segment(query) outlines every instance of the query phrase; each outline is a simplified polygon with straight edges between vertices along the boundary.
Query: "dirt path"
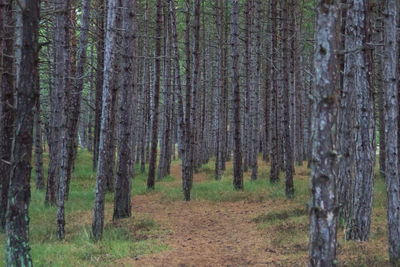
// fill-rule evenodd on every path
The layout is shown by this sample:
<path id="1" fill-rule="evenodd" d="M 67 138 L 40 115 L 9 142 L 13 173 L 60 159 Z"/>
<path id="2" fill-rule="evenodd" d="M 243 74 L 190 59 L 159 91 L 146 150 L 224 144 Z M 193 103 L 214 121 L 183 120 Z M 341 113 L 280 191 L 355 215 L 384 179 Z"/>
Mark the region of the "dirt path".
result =
<path id="1" fill-rule="evenodd" d="M 134 212 L 141 216 L 147 216 L 158 222 L 162 227 L 171 230 L 170 234 L 159 238 L 171 248 L 160 253 L 142 256 L 136 260 L 136 266 L 259 266 L 276 265 L 279 260 L 274 257 L 275 251 L 267 247 L 266 237 L 261 234 L 256 225 L 251 219 L 271 207 L 271 203 L 246 203 L 242 201 L 238 202 L 213 203 L 205 201 L 192 201 L 188 203 L 181 201 L 177 201 L 170 203 L 163 203 L 160 199 L 160 195 L 154 194 L 150 195 L 135 196 L 132 201 Z M 179 178 L 179 166 L 173 166 L 172 175 Z M 205 180 L 198 173 L 195 178 L 198 183 Z"/>

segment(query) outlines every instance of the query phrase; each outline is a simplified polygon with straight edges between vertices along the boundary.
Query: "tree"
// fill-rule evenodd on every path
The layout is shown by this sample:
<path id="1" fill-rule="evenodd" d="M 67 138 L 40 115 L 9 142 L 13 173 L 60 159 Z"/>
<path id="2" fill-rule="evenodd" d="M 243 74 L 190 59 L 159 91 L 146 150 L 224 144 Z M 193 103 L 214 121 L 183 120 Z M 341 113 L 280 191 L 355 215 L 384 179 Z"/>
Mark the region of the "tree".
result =
<path id="1" fill-rule="evenodd" d="M 188 201 L 190 200 L 190 191 L 192 187 L 193 179 L 193 153 L 191 143 L 192 130 L 191 119 L 192 96 L 191 92 L 191 88 L 192 83 L 191 79 L 192 75 L 191 68 L 191 60 L 190 37 L 190 0 L 185 0 L 185 22 L 186 26 L 185 37 L 185 44 L 186 66 L 186 75 L 185 102 L 184 118 L 185 122 L 184 141 L 184 148 L 182 162 L 182 184 L 185 200 Z"/>
<path id="2" fill-rule="evenodd" d="M 279 163 L 279 138 L 278 97 L 278 86 L 277 79 L 278 73 L 277 66 L 278 50 L 277 52 L 278 38 L 277 40 L 278 32 L 278 23 L 277 4 L 277 0 L 271 0 L 271 8 L 270 8 L 272 24 L 271 29 L 271 61 L 272 65 L 271 72 L 272 79 L 270 92 L 271 92 L 270 116 L 271 132 L 271 161 L 270 178 L 270 182 L 273 183 L 279 181 L 279 174 L 280 170 Z"/>
<path id="3" fill-rule="evenodd" d="M 79 117 L 81 110 L 81 104 L 82 94 L 84 83 L 85 71 L 87 55 L 87 48 L 89 31 L 90 21 L 90 11 L 91 5 L 90 0 L 82 0 L 82 12 L 80 21 L 81 23 L 79 41 L 78 59 L 77 62 L 75 76 L 75 82 L 72 87 L 71 94 L 71 104 L 69 108 L 68 128 L 67 132 L 68 144 L 67 179 L 66 197 L 68 197 L 69 191 L 69 187 L 73 165 L 76 156 L 77 146 L 78 123 Z"/>
<path id="4" fill-rule="evenodd" d="M 399 110 L 398 109 L 397 71 L 398 65 L 397 61 L 398 49 L 396 29 L 398 14 L 397 1 L 393 0 L 385 0 L 384 33 L 384 62 L 383 71 L 385 90 L 385 101 L 386 105 L 385 112 L 385 125 L 386 153 L 385 167 L 386 171 L 387 205 L 388 241 L 389 253 L 390 261 L 393 266 L 398 266 L 400 263 L 400 198 L 399 192 L 400 188 L 399 180 L 398 142 L 398 131 L 392 129 L 398 129 L 398 123 L 397 119 Z"/>
<path id="5" fill-rule="evenodd" d="M 234 171 L 233 184 L 235 189 L 243 189 L 243 179 L 242 158 L 241 135 L 240 103 L 239 73 L 239 68 L 238 64 L 239 58 L 239 39 L 238 28 L 239 4 L 238 0 L 232 0 L 231 3 L 231 32 L 232 54 L 232 76 L 233 98 L 234 122 Z"/>
<path id="6" fill-rule="evenodd" d="M 37 85 L 35 87 L 35 74 L 38 70 L 38 48 L 39 1 L 23 1 L 19 1 L 17 16 L 22 23 L 21 33 L 18 37 L 21 44 L 19 61 L 20 67 L 17 79 L 17 94 L 16 99 L 15 122 L 11 159 L 11 173 L 6 221 L 6 266 L 32 266 L 32 260 L 30 255 L 29 236 L 29 216 L 30 192 L 31 159 L 33 139 L 33 126 L 34 108 L 39 94 Z"/>
<path id="7" fill-rule="evenodd" d="M 309 253 L 310 266 L 336 266 L 337 226 L 336 212 L 337 206 L 336 196 L 337 166 L 336 137 L 338 89 L 338 67 L 336 53 L 337 55 L 337 36 L 336 27 L 338 18 L 339 6 L 337 1 L 331 1 L 319 0 L 316 4 L 315 47 L 314 61 L 315 77 L 315 83 L 312 125 L 313 137 L 311 175 L 310 227 L 310 249 Z"/>
<path id="8" fill-rule="evenodd" d="M 156 28 L 155 61 L 155 80 L 153 100 L 152 120 L 151 137 L 151 148 L 149 168 L 147 186 L 150 189 L 154 189 L 155 185 L 156 165 L 157 155 L 158 133 L 159 100 L 160 88 L 160 74 L 161 72 L 160 67 L 161 45 L 162 13 L 162 4 L 161 0 L 157 0 Z"/>
<path id="9" fill-rule="evenodd" d="M 14 107 L 14 98 L 15 84 L 13 75 L 14 71 L 14 61 L 12 56 L 14 53 L 14 33 L 13 24 L 12 0 L 2 0 L 0 3 L 0 230 L 3 231 L 5 230 L 7 204 L 8 198 L 8 191 L 10 180 L 11 166 L 10 162 L 11 160 L 12 140 L 13 136 L 14 114 L 13 105 Z"/>
<path id="10" fill-rule="evenodd" d="M 107 179 L 106 175 L 109 175 L 109 150 L 111 146 L 113 134 L 112 122 L 113 118 L 113 102 L 114 78 L 113 76 L 118 64 L 118 51 L 117 42 L 120 17 L 121 1 L 108 1 L 107 6 L 107 22 L 105 42 L 104 65 L 104 75 L 102 99 L 102 111 L 99 150 L 99 155 L 97 171 L 97 177 L 95 195 L 94 215 L 93 220 L 92 229 L 95 240 L 100 240 L 102 236 L 104 221 L 104 215 L 105 195 L 107 183 Z"/>
<path id="11" fill-rule="evenodd" d="M 132 156 L 132 148 L 130 144 L 130 141 L 132 137 L 131 125 L 133 120 L 132 115 L 132 111 L 133 93 L 135 89 L 134 79 L 136 68 L 134 56 L 135 54 L 135 33 L 135 1 L 124 1 L 123 6 L 123 35 L 122 48 L 123 54 L 122 85 L 120 93 L 119 108 L 118 146 L 117 170 L 115 179 L 116 183 L 115 193 L 114 212 L 113 219 L 131 217 L 131 199 L 130 195 L 131 189 L 131 179 L 129 171 L 129 162 Z"/>
<path id="12" fill-rule="evenodd" d="M 68 48 L 69 40 L 69 21 L 70 1 L 56 0 L 54 3 L 54 10 L 61 10 L 55 17 L 54 37 L 55 39 L 54 55 L 55 61 L 54 79 L 55 83 L 55 92 L 57 99 L 57 109 L 59 112 L 54 118 L 53 122 L 56 126 L 54 128 L 58 127 L 58 132 L 59 136 L 54 136 L 53 142 L 56 138 L 58 144 L 57 151 L 53 151 L 54 161 L 56 161 L 55 169 L 53 174 L 58 178 L 57 221 L 57 236 L 60 240 L 64 238 L 65 232 L 65 218 L 64 209 L 68 175 L 68 125 L 69 85 L 70 87 L 69 71 L 70 57 Z"/>
<path id="13" fill-rule="evenodd" d="M 288 27 L 289 21 L 289 14 L 288 10 L 289 6 L 289 0 L 285 0 L 281 2 L 283 2 L 282 17 L 282 55 L 283 55 L 282 62 L 282 69 L 284 70 L 283 77 L 283 126 L 284 132 L 283 130 L 285 165 L 285 190 L 287 198 L 292 198 L 294 194 L 293 175 L 294 163 L 292 143 L 291 133 L 290 126 L 290 116 L 289 95 L 290 87 L 289 78 L 289 74 L 286 70 L 290 68 L 288 64 L 290 51 L 289 50 L 289 31 Z"/>
<path id="14" fill-rule="evenodd" d="M 350 51 L 355 50 L 357 52 L 350 52 L 345 54 L 345 65 L 344 86 L 355 93 L 355 154 L 354 177 L 351 196 L 346 228 L 346 238 L 356 240 L 365 241 L 369 239 L 372 210 L 373 184 L 375 161 L 375 129 L 374 106 L 374 87 L 372 81 L 372 51 L 368 46 L 370 41 L 369 0 L 352 0 L 347 11 L 346 24 L 345 49 Z M 356 49 L 361 46 L 365 48 L 361 50 Z"/>

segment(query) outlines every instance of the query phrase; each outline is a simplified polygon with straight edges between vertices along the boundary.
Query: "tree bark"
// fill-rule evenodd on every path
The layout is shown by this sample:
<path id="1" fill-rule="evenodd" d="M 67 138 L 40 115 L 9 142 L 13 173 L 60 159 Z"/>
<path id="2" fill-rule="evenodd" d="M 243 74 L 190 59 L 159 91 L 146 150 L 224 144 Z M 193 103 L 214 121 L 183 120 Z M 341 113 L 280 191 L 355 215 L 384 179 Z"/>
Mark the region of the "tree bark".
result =
<path id="1" fill-rule="evenodd" d="M 66 194 L 66 198 L 68 198 L 71 175 L 73 168 L 73 163 L 76 157 L 77 145 L 78 123 L 80 112 L 82 93 L 84 85 L 85 70 L 86 66 L 87 52 L 87 48 L 89 32 L 90 20 L 90 11 L 91 5 L 90 0 L 82 0 L 82 12 L 80 20 L 81 23 L 79 41 L 79 47 L 78 54 L 77 67 L 75 75 L 75 83 L 72 88 L 71 97 L 71 104 L 69 108 L 69 112 L 68 129 L 68 151 L 67 174 Z"/>
<path id="2" fill-rule="evenodd" d="M 339 5 L 336 0 L 332 1 L 319 0 L 316 4 L 315 49 L 314 59 L 315 77 L 315 82 L 312 130 L 313 134 L 311 176 L 310 226 L 310 245 L 309 256 L 310 266 L 337 266 L 336 256 L 337 236 L 337 210 L 336 193 L 337 171 L 336 135 L 338 91 L 338 85 L 337 42 L 337 28 Z"/>
<path id="3" fill-rule="evenodd" d="M 99 149 L 99 157 L 97 171 L 97 178 L 95 194 L 94 214 L 92 228 L 93 234 L 96 241 L 100 240 L 102 236 L 104 221 L 104 215 L 105 195 L 107 183 L 107 177 L 109 169 L 109 151 L 112 141 L 113 133 L 114 129 L 112 128 L 113 112 L 113 90 L 115 70 L 116 70 L 118 63 L 118 52 L 117 41 L 119 28 L 118 27 L 118 22 L 120 18 L 121 1 L 108 1 L 106 36 L 105 40 L 104 67 L 103 97 L 102 106 L 101 127 Z"/>
<path id="4" fill-rule="evenodd" d="M 386 143 L 391 145 L 386 146 L 386 159 L 385 164 L 386 173 L 385 173 L 387 193 L 387 212 L 388 234 L 388 242 L 390 262 L 394 266 L 400 265 L 400 197 L 399 193 L 400 187 L 399 181 L 398 140 L 398 131 L 393 129 L 398 129 L 398 123 L 397 118 L 399 113 L 398 103 L 397 76 L 397 70 L 398 66 L 397 59 L 398 54 L 397 29 L 398 14 L 397 1 L 393 0 L 385 0 L 384 33 L 384 52 L 383 57 L 384 61 L 383 72 L 385 88 L 385 135 Z"/>
<path id="5" fill-rule="evenodd" d="M 59 143 L 58 150 L 56 155 L 57 159 L 56 174 L 58 177 L 57 220 L 57 236 L 60 240 L 64 239 L 65 233 L 65 212 L 64 208 L 67 191 L 68 173 L 68 129 L 69 91 L 68 93 L 70 82 L 69 74 L 70 60 L 70 52 L 68 48 L 70 31 L 69 26 L 70 1 L 56 0 L 54 3 L 54 9 L 63 11 L 57 13 L 55 19 L 54 35 L 56 44 L 54 49 L 55 67 L 54 74 L 55 88 L 58 100 L 57 104 L 60 111 L 59 116 L 54 118 L 57 122 L 59 129 L 59 136 L 56 137 Z"/>
<path id="6" fill-rule="evenodd" d="M 271 183 L 275 183 L 279 181 L 279 174 L 280 170 L 279 161 L 279 120 L 278 116 L 279 112 L 278 107 L 278 86 L 277 75 L 278 77 L 277 62 L 278 56 L 277 51 L 278 47 L 277 46 L 278 27 L 277 0 L 271 0 L 271 18 L 272 22 L 271 33 L 271 60 L 272 64 L 271 73 L 272 78 L 271 87 L 271 103 L 270 107 L 271 141 L 271 158 L 270 181 Z"/>
<path id="7" fill-rule="evenodd" d="M 20 0 L 18 7 L 18 14 L 22 22 L 21 40 L 20 56 L 19 60 L 20 68 L 18 75 L 15 121 L 15 129 L 13 139 L 12 155 L 11 162 L 12 166 L 9 193 L 6 227 L 7 231 L 6 240 L 6 266 L 32 266 L 32 260 L 30 255 L 29 236 L 29 221 L 30 187 L 31 163 L 33 136 L 34 107 L 39 94 L 38 88 L 35 84 L 35 76 L 38 71 L 38 48 L 39 1 L 28 1 Z"/>
<path id="8" fill-rule="evenodd" d="M 288 24 L 289 18 L 288 14 L 289 2 L 291 0 L 284 0 L 282 12 L 282 52 L 283 56 L 282 61 L 282 69 L 284 70 L 283 77 L 283 130 L 284 150 L 285 162 L 284 160 L 285 168 L 285 189 L 286 197 L 291 198 L 294 196 L 294 188 L 293 179 L 294 163 L 292 143 L 290 121 L 289 90 L 290 92 L 289 74 L 286 70 L 290 68 L 288 64 L 290 51 L 289 50 L 289 35 Z"/>
<path id="9" fill-rule="evenodd" d="M 238 31 L 239 15 L 239 4 L 238 0 L 231 0 L 232 7 L 231 12 L 231 32 L 232 54 L 232 79 L 233 95 L 234 129 L 234 171 L 233 184 L 235 189 L 239 190 L 243 189 L 243 177 L 242 158 L 241 135 L 240 101 L 239 74 L 238 61 L 239 63 L 239 35 Z"/>
<path id="10" fill-rule="evenodd" d="M 13 7 L 11 0 L 1 0 L 0 3 L 0 231 L 3 232 L 5 230 L 9 183 L 10 183 L 12 142 L 14 121 L 14 99 L 15 83 L 13 73 L 14 75 L 14 60 L 12 55 L 14 54 L 14 36 Z"/>
<path id="11" fill-rule="evenodd" d="M 104 36 L 105 38 L 104 29 L 104 0 L 97 0 L 95 6 L 99 13 L 96 19 L 96 24 L 97 28 L 96 31 L 97 43 L 96 47 L 97 61 L 96 79 L 95 104 L 95 123 L 94 128 L 93 151 L 93 170 L 96 170 L 97 168 L 99 153 L 100 131 L 101 125 L 102 105 L 102 101 L 104 70 Z"/>
<path id="12" fill-rule="evenodd" d="M 129 165 L 132 155 L 132 148 L 130 145 L 130 140 L 132 137 L 132 107 L 131 102 L 133 99 L 133 93 L 136 88 L 135 87 L 134 80 L 136 68 L 136 63 L 134 58 L 135 52 L 135 44 L 136 40 L 135 36 L 136 32 L 135 27 L 135 1 L 124 1 L 123 6 L 123 30 L 124 28 L 122 45 L 123 57 L 122 80 L 122 87 L 120 92 L 119 113 L 118 151 L 118 157 L 115 194 L 113 219 L 125 218 L 131 216 L 131 179 L 129 169 Z"/>
<path id="13" fill-rule="evenodd" d="M 34 157 L 35 163 L 36 183 L 36 190 L 40 190 L 44 189 L 44 181 L 43 158 L 43 154 L 42 135 L 41 120 L 40 97 L 40 88 L 39 71 L 35 75 L 35 85 L 39 94 L 37 101 L 35 105 L 34 126 L 35 135 L 34 138 Z"/>
<path id="14" fill-rule="evenodd" d="M 161 0 L 157 0 L 156 28 L 155 56 L 155 80 L 153 100 L 152 120 L 151 139 L 151 147 L 149 168 L 147 184 L 147 188 L 151 189 L 155 189 L 155 181 L 157 158 L 158 130 L 159 103 L 160 83 L 160 72 L 161 74 L 160 66 L 161 46 L 162 14 L 162 4 Z"/>
<path id="15" fill-rule="evenodd" d="M 352 0 L 347 11 L 346 26 L 347 31 L 346 34 L 345 49 L 350 51 L 356 49 L 361 46 L 365 49 L 350 53 L 345 54 L 345 68 L 344 85 L 350 91 L 354 91 L 355 95 L 355 153 L 353 189 L 351 201 L 349 208 L 346 229 L 346 238 L 361 241 L 366 241 L 369 239 L 372 209 L 373 184 L 375 161 L 375 129 L 374 106 L 374 87 L 372 81 L 372 51 L 368 44 L 370 41 L 369 0 Z M 348 78 L 351 82 L 346 82 Z"/>

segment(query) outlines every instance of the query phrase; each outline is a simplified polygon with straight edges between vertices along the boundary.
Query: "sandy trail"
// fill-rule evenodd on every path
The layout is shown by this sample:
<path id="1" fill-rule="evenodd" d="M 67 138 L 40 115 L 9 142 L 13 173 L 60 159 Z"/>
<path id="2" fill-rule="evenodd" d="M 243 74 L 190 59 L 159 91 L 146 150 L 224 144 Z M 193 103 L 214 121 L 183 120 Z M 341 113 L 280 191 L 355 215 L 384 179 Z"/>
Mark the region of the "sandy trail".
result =
<path id="1" fill-rule="evenodd" d="M 142 256 L 136 260 L 136 266 L 258 266 L 277 265 L 278 260 L 273 261 L 275 251 L 267 246 L 266 237 L 257 228 L 257 224 L 251 220 L 260 213 L 266 212 L 273 203 L 248 203 L 243 201 L 233 202 L 212 203 L 207 201 L 192 201 L 188 203 L 183 201 L 177 201 L 170 203 L 164 203 L 160 198 L 160 194 L 151 194 L 149 195 L 135 196 L 132 200 L 133 210 L 136 214 L 154 219 L 162 228 L 169 229 L 170 233 L 159 238 L 171 248 L 160 253 Z M 180 183 L 180 165 L 172 166 L 171 174 L 178 178 L 176 184 Z M 205 180 L 204 174 L 200 173 L 195 175 L 195 182 L 200 182 Z"/>

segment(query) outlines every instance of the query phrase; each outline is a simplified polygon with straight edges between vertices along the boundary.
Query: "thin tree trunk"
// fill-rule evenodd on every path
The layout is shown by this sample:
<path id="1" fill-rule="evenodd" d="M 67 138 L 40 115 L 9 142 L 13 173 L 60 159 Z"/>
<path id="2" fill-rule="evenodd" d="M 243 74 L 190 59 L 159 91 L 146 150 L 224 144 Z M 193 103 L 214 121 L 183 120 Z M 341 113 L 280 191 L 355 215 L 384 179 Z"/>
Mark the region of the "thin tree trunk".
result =
<path id="1" fill-rule="evenodd" d="M 42 135 L 41 120 L 40 97 L 40 88 L 39 71 L 35 75 L 35 85 L 39 92 L 39 96 L 35 105 L 34 126 L 35 133 L 34 140 L 34 158 L 35 162 L 36 184 L 36 190 L 44 190 L 44 179 L 43 160 L 43 156 Z"/>
<path id="2" fill-rule="evenodd" d="M 14 72 L 14 60 L 12 55 L 14 54 L 14 37 L 13 6 L 11 0 L 1 0 L 0 3 L 0 231 L 3 232 L 5 230 L 8 196 L 11 168 L 11 158 L 14 118 L 14 95 L 15 87 L 13 74 Z"/>
<path id="3" fill-rule="evenodd" d="M 35 84 L 35 76 L 38 71 L 38 48 L 39 1 L 28 1 L 20 0 L 18 7 L 18 15 L 22 21 L 21 38 L 20 64 L 20 68 L 17 79 L 17 90 L 15 120 L 15 129 L 13 139 L 12 156 L 11 161 L 12 167 L 9 191 L 8 207 L 6 225 L 7 232 L 6 239 L 6 266 L 32 266 L 32 260 L 30 255 L 29 234 L 29 216 L 30 192 L 31 158 L 32 153 L 34 108 L 39 93 L 38 88 Z"/>
<path id="4" fill-rule="evenodd" d="M 116 70 L 118 63 L 118 52 L 117 41 L 119 28 L 121 1 L 108 1 L 107 22 L 105 42 L 104 65 L 104 73 L 102 109 L 99 154 L 97 177 L 95 196 L 94 215 L 93 220 L 92 229 L 95 240 L 101 240 L 102 236 L 104 221 L 104 215 L 105 195 L 107 183 L 107 179 L 106 175 L 109 175 L 109 150 L 112 143 L 113 133 L 114 129 L 112 128 L 113 112 L 113 90 L 115 70 Z"/>
<path id="5" fill-rule="evenodd" d="M 79 42 L 79 47 L 78 56 L 77 67 L 75 75 L 75 83 L 72 89 L 71 96 L 71 104 L 69 108 L 69 120 L 67 133 L 68 135 L 68 151 L 67 174 L 66 194 L 66 198 L 68 198 L 71 175 L 73 168 L 73 163 L 75 159 L 76 155 L 77 147 L 78 121 L 79 119 L 82 95 L 84 84 L 85 71 L 87 55 L 87 47 L 89 34 L 90 18 L 90 13 L 91 5 L 90 0 L 82 0 L 82 12 L 80 22 L 81 22 Z"/>
<path id="6" fill-rule="evenodd" d="M 136 67 L 134 59 L 135 51 L 135 1 L 124 1 L 123 8 L 123 29 L 124 29 L 122 45 L 122 50 L 124 54 L 123 58 L 122 87 L 120 92 L 119 113 L 118 151 L 118 158 L 116 178 L 115 198 L 114 203 L 114 212 L 113 217 L 114 219 L 130 217 L 131 215 L 131 179 L 129 173 L 129 163 L 132 156 L 132 148 L 129 144 L 132 137 L 132 105 L 130 104 L 133 98 L 133 93 L 136 88 L 135 87 L 134 82 Z"/>
<path id="7" fill-rule="evenodd" d="M 278 83 L 277 78 L 278 74 L 277 63 L 277 57 L 278 59 L 277 51 L 278 47 L 277 46 L 278 41 L 277 39 L 278 31 L 277 26 L 278 28 L 277 0 L 271 0 L 271 10 L 272 26 L 271 37 L 271 60 L 272 64 L 271 73 L 272 78 L 271 89 L 271 107 L 270 112 L 271 120 L 270 118 L 271 130 L 271 158 L 270 181 L 272 183 L 276 183 L 279 179 L 280 166 L 279 165 L 279 120 L 278 116 L 279 112 L 278 107 Z"/>
<path id="8" fill-rule="evenodd" d="M 233 95 L 234 129 L 234 170 L 233 185 L 236 190 L 243 189 L 243 179 L 242 158 L 241 135 L 240 103 L 239 73 L 239 68 L 238 64 L 239 60 L 239 34 L 238 30 L 239 16 L 239 4 L 238 0 L 231 0 L 232 7 L 231 14 L 231 32 L 232 54 L 232 79 Z"/>
<path id="9" fill-rule="evenodd" d="M 97 59 L 96 84 L 95 99 L 95 122 L 94 129 L 93 152 L 93 170 L 97 169 L 99 154 L 100 132 L 101 125 L 102 107 L 103 80 L 104 78 L 104 35 L 105 37 L 104 30 L 105 25 L 104 18 L 104 0 L 96 0 L 96 8 L 99 14 L 96 19 L 97 31 L 96 30 L 98 40 L 97 41 L 96 49 Z"/>
<path id="10" fill-rule="evenodd" d="M 384 53 L 383 57 L 384 61 L 383 74 L 386 94 L 385 95 L 385 135 L 386 143 L 391 145 L 386 145 L 386 160 L 385 173 L 387 193 L 387 212 L 388 234 L 388 242 L 390 262 L 394 266 L 400 265 L 400 197 L 399 193 L 400 187 L 399 181 L 398 140 L 398 131 L 393 129 L 398 129 L 398 123 L 397 119 L 399 110 L 398 106 L 397 73 L 398 64 L 397 59 L 398 54 L 397 29 L 398 14 L 397 1 L 393 0 L 385 0 L 384 23 Z"/>
<path id="11" fill-rule="evenodd" d="M 310 241 L 309 260 L 310 266 L 336 266 L 337 226 L 337 211 L 336 190 L 337 174 L 336 135 L 338 91 L 338 67 L 336 54 L 337 52 L 337 33 L 336 29 L 338 20 L 339 5 L 336 0 L 332 1 L 319 0 L 316 4 L 315 49 L 314 65 L 315 71 L 315 82 L 312 129 L 313 133 L 311 174 L 310 228 Z"/>
<path id="12" fill-rule="evenodd" d="M 152 114 L 153 122 L 152 120 L 151 139 L 151 148 L 149 169 L 147 184 L 148 189 L 154 189 L 155 185 L 155 181 L 157 158 L 158 130 L 159 101 L 160 85 L 160 67 L 161 45 L 162 15 L 162 4 L 161 0 L 157 0 L 156 29 L 155 59 L 155 87 L 153 99 L 153 107 Z"/>
<path id="13" fill-rule="evenodd" d="M 65 212 L 64 208 L 67 191 L 68 174 L 68 140 L 68 128 L 69 108 L 68 104 L 69 92 L 68 92 L 70 83 L 69 76 L 70 52 L 66 44 L 69 44 L 69 23 L 70 1 L 56 0 L 54 4 L 55 10 L 62 10 L 62 12 L 58 12 L 55 18 L 54 36 L 55 40 L 54 56 L 55 60 L 55 84 L 60 112 L 59 117 L 54 118 L 58 120 L 59 132 L 59 145 L 57 153 L 58 160 L 57 164 L 58 172 L 56 174 L 58 177 L 57 222 L 57 236 L 61 241 L 65 236 Z"/>

